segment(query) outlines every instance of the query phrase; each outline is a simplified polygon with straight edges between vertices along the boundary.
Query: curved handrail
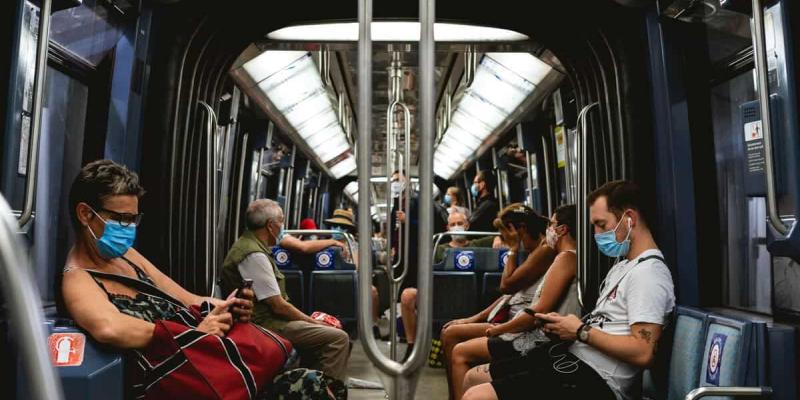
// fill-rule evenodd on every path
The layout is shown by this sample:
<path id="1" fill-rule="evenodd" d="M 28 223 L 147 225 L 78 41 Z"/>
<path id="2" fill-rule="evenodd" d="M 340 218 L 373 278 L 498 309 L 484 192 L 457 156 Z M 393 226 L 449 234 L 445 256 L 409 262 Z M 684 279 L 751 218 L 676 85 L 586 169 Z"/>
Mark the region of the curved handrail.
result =
<path id="1" fill-rule="evenodd" d="M 12 218 L 12 212 L 4 198 L 0 195 L 0 268 L 0 285 L 2 289 L 10 323 L 9 328 L 19 347 L 19 358 L 30 387 L 30 392 L 34 399 L 48 400 L 52 399 L 59 400 L 63 398 L 60 381 L 52 366 L 49 352 L 46 345 L 47 336 L 43 328 L 44 322 L 39 292 L 31 276 L 30 260 L 27 256 L 26 246 L 20 240 L 16 230 L 17 226 Z"/>
<path id="2" fill-rule="evenodd" d="M 764 19 L 762 4 L 760 0 L 752 0 L 753 26 L 753 35 L 755 66 L 758 83 L 758 92 L 765 156 L 765 168 L 767 195 L 767 206 L 769 222 L 778 233 L 785 236 L 789 232 L 789 228 L 784 224 L 780 217 L 777 205 L 777 198 L 776 194 L 774 164 L 772 146 L 771 119 L 769 99 L 769 86 L 767 68 L 767 58 L 765 46 Z"/>
<path id="3" fill-rule="evenodd" d="M 18 220 L 18 226 L 22 227 L 31 220 L 36 196 L 36 187 L 38 175 L 39 142 L 41 137 L 42 115 L 46 78 L 49 42 L 50 21 L 52 0 L 42 0 L 41 5 L 37 41 L 37 47 L 36 64 L 33 93 L 33 105 L 31 117 L 30 140 L 27 155 L 20 154 L 20 157 L 27 156 L 27 176 L 25 188 L 25 196 L 22 210 Z"/>
<path id="4" fill-rule="evenodd" d="M 433 235 L 434 246 L 433 247 L 433 254 L 435 255 L 436 248 L 439 246 L 440 242 L 443 237 L 455 235 L 464 236 L 478 236 L 482 237 L 491 236 L 500 236 L 500 232 L 492 232 L 470 231 L 464 231 L 462 232 L 446 232 L 440 233 Z"/>
<path id="5" fill-rule="evenodd" d="M 588 220 L 586 210 L 587 208 L 586 201 L 588 194 L 588 178 L 586 156 L 587 158 L 587 131 L 586 116 L 592 107 L 596 107 L 600 104 L 595 102 L 583 107 L 580 112 L 577 119 L 577 125 L 581 128 L 577 135 L 578 145 L 578 173 L 579 175 L 577 184 L 578 188 L 577 209 L 577 239 L 578 256 L 577 281 L 578 279 L 577 292 L 579 304 L 583 309 L 584 305 L 583 297 L 586 272 L 588 265 L 588 242 L 586 236 L 588 232 Z"/>
<path id="6" fill-rule="evenodd" d="M 419 50 L 420 64 L 420 194 L 419 221 L 429 221 L 419 226 L 419 272 L 418 289 L 420 293 L 417 308 L 419 323 L 417 329 L 417 339 L 408 360 L 401 364 L 387 357 L 380 351 L 372 334 L 371 301 L 371 285 L 372 261 L 370 252 L 360 252 L 360 262 L 358 286 L 360 315 L 359 324 L 360 339 L 368 357 L 379 369 L 405 385 L 414 373 L 422 366 L 430 346 L 430 326 L 432 307 L 431 297 L 432 281 L 430 245 L 432 213 L 432 178 L 434 121 L 433 72 L 434 53 L 433 28 L 435 0 L 420 0 L 421 37 Z M 372 85 L 371 81 L 372 55 L 371 25 L 372 15 L 372 0 L 360 0 L 358 4 L 359 37 L 358 48 L 358 101 L 359 107 L 357 161 L 359 170 L 368 172 L 371 168 L 371 127 Z M 367 243 L 371 239 L 372 223 L 370 219 L 370 203 L 365 201 L 359 203 L 359 238 L 362 243 Z M 390 397 L 411 398 L 414 391 L 404 386 L 391 388 Z M 369 174 L 363 173 L 358 176 L 359 193 L 370 193 Z"/>
<path id="7" fill-rule="evenodd" d="M 553 199 L 551 182 L 550 173 L 550 148 L 548 145 L 546 138 L 543 135 L 541 138 L 543 151 L 542 152 L 544 164 L 545 165 L 544 172 L 545 177 L 547 205 L 548 215 L 552 215 L 553 211 Z"/>
<path id="8" fill-rule="evenodd" d="M 206 257 L 205 268 L 206 284 L 211 286 L 212 296 L 214 284 L 213 283 L 216 279 L 216 250 L 217 246 L 215 217 L 215 211 L 217 199 L 216 190 L 216 173 L 215 171 L 216 159 L 215 134 L 214 129 L 217 124 L 216 114 L 211 106 L 204 101 L 200 100 L 197 104 L 201 105 L 208 115 L 206 126 L 206 138 L 207 154 L 206 161 L 206 194 L 207 194 L 205 211 L 206 221 Z"/>

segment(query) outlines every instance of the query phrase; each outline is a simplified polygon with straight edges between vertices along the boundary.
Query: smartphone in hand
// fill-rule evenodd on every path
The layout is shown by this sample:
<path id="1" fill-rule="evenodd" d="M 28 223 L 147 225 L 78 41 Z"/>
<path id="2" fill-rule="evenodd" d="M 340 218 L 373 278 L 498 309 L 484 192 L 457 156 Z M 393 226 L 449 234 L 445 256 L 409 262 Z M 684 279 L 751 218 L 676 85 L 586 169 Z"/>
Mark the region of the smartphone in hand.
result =
<path id="1" fill-rule="evenodd" d="M 252 289 L 253 284 L 253 280 L 245 278 L 244 280 L 243 278 L 240 286 L 236 293 L 235 297 L 240 298 L 244 298 L 243 294 L 243 290 L 246 289 Z"/>
<path id="2" fill-rule="evenodd" d="M 253 280 L 251 279 L 242 279 L 240 286 L 237 290 L 235 296 L 237 298 L 244 298 L 243 291 L 245 289 L 252 289 L 253 284 Z M 234 321 L 236 321 L 240 318 L 239 314 L 231 310 L 233 317 Z"/>

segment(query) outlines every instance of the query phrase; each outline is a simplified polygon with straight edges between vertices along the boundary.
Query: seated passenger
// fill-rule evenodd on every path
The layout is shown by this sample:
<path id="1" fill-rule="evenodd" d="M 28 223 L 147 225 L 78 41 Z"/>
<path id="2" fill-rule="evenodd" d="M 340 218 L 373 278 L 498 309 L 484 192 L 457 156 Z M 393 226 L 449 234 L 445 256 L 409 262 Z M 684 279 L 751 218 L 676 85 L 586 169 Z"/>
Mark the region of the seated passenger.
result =
<path id="1" fill-rule="evenodd" d="M 276 244 L 283 230 L 284 215 L 279 203 L 266 199 L 252 201 L 246 212 L 246 230 L 233 245 L 224 259 L 222 273 L 222 286 L 224 291 L 237 287 L 243 278 L 252 279 L 256 301 L 253 314 L 254 322 L 274 331 L 291 341 L 301 355 L 301 365 L 321 370 L 333 378 L 344 380 L 346 372 L 349 349 L 349 337 L 346 332 L 309 317 L 290 303 L 285 288 L 285 279 L 271 255 L 270 248 Z"/>
<path id="2" fill-rule="evenodd" d="M 353 223 L 354 219 L 352 211 L 344 209 L 336 209 L 331 218 L 325 220 L 326 225 L 331 229 L 343 233 L 333 235 L 333 239 L 339 241 L 340 243 L 345 241 L 344 233 L 350 234 L 352 240 L 351 244 L 353 254 L 350 254 L 350 250 L 346 244 L 343 244 L 343 258 L 346 262 L 351 263 L 358 267 L 358 262 L 359 246 L 357 238 L 357 231 L 356 227 Z M 376 337 L 380 337 L 379 331 L 377 327 L 377 322 L 380 317 L 380 305 L 377 288 L 373 285 L 371 289 L 371 293 L 373 308 L 373 333 Z"/>
<path id="3" fill-rule="evenodd" d="M 478 367 L 469 371 L 465 383 L 469 387 L 463 399 L 527 399 L 534 393 L 542 398 L 556 398 L 629 399 L 640 398 L 641 384 L 641 371 L 653 361 L 662 328 L 675 305 L 674 289 L 671 275 L 648 227 L 642 211 L 638 187 L 629 181 L 614 181 L 605 184 L 589 195 L 587 202 L 590 207 L 590 219 L 595 231 L 595 240 L 600 251 L 619 260 L 611 269 L 603 282 L 594 310 L 582 320 L 574 315 L 561 315 L 557 313 L 538 313 L 534 316 L 542 320 L 544 332 L 557 337 L 560 341 L 534 348 L 524 357 L 492 362 L 488 368 Z"/>
<path id="4" fill-rule="evenodd" d="M 76 239 L 67 256 L 63 273 L 57 274 L 57 300 L 81 328 L 98 342 L 118 348 L 144 351 L 155 346 L 156 320 L 168 320 L 187 326 L 179 305 L 152 293 L 145 294 L 115 280 L 93 275 L 97 272 L 119 275 L 142 281 L 154 286 L 187 307 L 207 302 L 214 305 L 214 309 L 202 319 L 195 330 L 209 334 L 224 337 L 234 322 L 232 314 L 238 315 L 237 321 L 247 322 L 251 315 L 253 293 L 249 290 L 243 290 L 244 299 L 230 298 L 226 301 L 196 295 L 187 291 L 171 279 L 132 247 L 142 215 L 139 209 L 139 201 L 144 193 L 136 174 L 124 167 L 109 160 L 98 160 L 84 166 L 72 184 L 69 197 L 69 209 Z M 133 363 L 131 385 L 140 384 L 146 370 L 140 363 Z"/>
<path id="5" fill-rule="evenodd" d="M 345 209 L 335 209 L 331 218 L 324 220 L 329 229 L 342 233 L 333 235 L 331 239 L 338 241 L 340 247 L 342 247 L 343 257 L 346 262 L 356 265 L 358 264 L 358 255 L 357 229 L 353 222 L 354 220 L 353 213 Z M 351 249 L 347 247 L 344 234 L 350 234 L 352 240 L 351 244 L 353 254 L 349 254 Z"/>
<path id="6" fill-rule="evenodd" d="M 513 312 L 518 311 L 531 301 L 536 282 L 542 277 L 555 256 L 555 252 L 546 246 L 543 240 L 548 220 L 520 203 L 515 203 L 503 209 L 498 215 L 497 223 L 501 228 L 501 234 L 506 242 L 511 244 L 508 261 L 501 277 L 500 292 L 515 295 L 509 303 Z M 501 298 L 479 313 L 470 317 L 448 322 L 443 328 L 442 337 L 446 366 L 452 349 L 459 342 L 483 335 L 489 326 L 487 320 L 490 313 L 501 300 Z M 401 314 L 407 341 L 412 345 L 415 339 L 416 319 L 416 307 L 417 289 L 410 287 L 401 293 Z M 521 265 L 517 266 L 516 254 L 520 247 L 531 252 Z M 510 230 L 505 227 L 511 223 L 520 230 Z"/>
<path id="7" fill-rule="evenodd" d="M 566 205 L 558 208 L 550 219 L 550 224 L 546 232 L 546 244 L 558 254 L 538 285 L 529 308 L 516 313 L 511 320 L 500 325 L 493 325 L 486 329 L 486 337 L 477 337 L 458 344 L 452 350 L 451 363 L 449 371 L 452 384 L 453 398 L 460 399 L 463 393 L 463 382 L 464 376 L 470 367 L 489 361 L 524 355 L 538 343 L 548 342 L 549 338 L 538 329 L 537 319 L 533 317 L 533 313 L 546 313 L 555 310 L 563 314 L 580 312 L 577 296 L 576 270 L 577 260 L 574 236 L 575 228 L 575 205 Z"/>
<path id="8" fill-rule="evenodd" d="M 340 241 L 332 239 L 317 239 L 315 235 L 310 235 L 309 238 L 300 238 L 281 232 L 277 242 L 279 246 L 290 251 L 298 253 L 311 254 L 316 253 L 324 249 L 331 247 L 339 247 L 344 249 L 345 245 Z M 312 219 L 307 218 L 303 220 L 307 228 L 303 228 L 301 223 L 301 229 L 317 229 Z M 314 224 L 313 228 L 309 228 L 310 224 Z"/>
<path id="9" fill-rule="evenodd" d="M 472 247 L 471 244 L 466 235 L 461 235 L 453 234 L 449 236 L 450 240 L 448 243 L 439 245 L 435 250 L 434 263 L 439 263 L 443 261 L 445 250 L 452 248 Z M 447 226 L 449 233 L 468 231 L 469 225 L 466 215 L 458 211 L 454 211 L 449 215 Z"/>
<path id="10" fill-rule="evenodd" d="M 443 200 L 445 205 L 447 206 L 447 211 L 449 215 L 455 212 L 463 213 L 468 219 L 470 216 L 470 210 L 462 205 L 462 198 L 460 189 L 456 186 L 452 186 L 448 188 Z"/>

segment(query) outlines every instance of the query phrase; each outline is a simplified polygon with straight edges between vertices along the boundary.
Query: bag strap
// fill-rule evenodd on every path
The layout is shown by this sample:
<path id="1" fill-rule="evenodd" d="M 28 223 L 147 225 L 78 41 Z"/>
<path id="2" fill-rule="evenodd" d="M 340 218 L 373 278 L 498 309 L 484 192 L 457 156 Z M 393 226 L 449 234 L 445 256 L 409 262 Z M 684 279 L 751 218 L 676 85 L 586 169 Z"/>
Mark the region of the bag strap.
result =
<path id="1" fill-rule="evenodd" d="M 94 277 L 107 279 L 121 283 L 138 291 L 145 294 L 161 298 L 169 302 L 182 309 L 188 308 L 181 302 L 157 287 L 153 285 L 143 281 L 123 275 L 108 273 L 90 269 L 86 269 L 87 272 Z"/>

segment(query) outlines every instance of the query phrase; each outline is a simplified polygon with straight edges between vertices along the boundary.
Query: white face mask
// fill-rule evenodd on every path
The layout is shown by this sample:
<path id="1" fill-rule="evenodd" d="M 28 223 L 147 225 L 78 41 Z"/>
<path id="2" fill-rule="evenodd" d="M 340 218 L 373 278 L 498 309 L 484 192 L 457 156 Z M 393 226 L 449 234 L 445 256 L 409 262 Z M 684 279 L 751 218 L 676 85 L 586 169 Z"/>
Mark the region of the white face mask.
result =
<path id="1" fill-rule="evenodd" d="M 449 232 L 462 232 L 466 231 L 465 227 L 463 226 L 454 226 L 449 229 Z M 452 240 L 457 241 L 462 241 L 466 240 L 466 235 L 451 235 Z"/>
<path id="2" fill-rule="evenodd" d="M 547 246 L 553 249 L 555 249 L 559 239 L 559 235 L 556 232 L 554 227 L 549 227 L 546 231 L 546 238 L 545 238 Z"/>
<path id="3" fill-rule="evenodd" d="M 395 181 L 391 183 L 391 187 L 392 197 L 399 197 L 403 189 L 403 183 L 398 181 Z"/>

